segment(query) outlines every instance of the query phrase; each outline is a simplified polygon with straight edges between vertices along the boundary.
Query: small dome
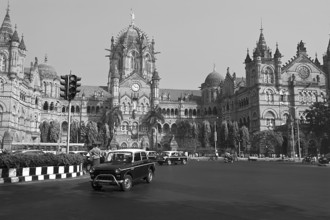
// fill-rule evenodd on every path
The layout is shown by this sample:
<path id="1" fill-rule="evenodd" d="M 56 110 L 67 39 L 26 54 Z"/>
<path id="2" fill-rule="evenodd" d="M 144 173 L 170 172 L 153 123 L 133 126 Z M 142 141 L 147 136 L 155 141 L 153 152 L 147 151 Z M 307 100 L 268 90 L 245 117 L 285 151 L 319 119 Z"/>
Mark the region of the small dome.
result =
<path id="1" fill-rule="evenodd" d="M 214 70 L 214 71 L 209 74 L 208 75 L 205 80 L 205 85 L 209 87 L 213 87 L 220 86 L 220 83 L 225 80 L 224 79 L 219 73 Z"/>
<path id="2" fill-rule="evenodd" d="M 44 63 L 38 65 L 38 69 L 39 73 L 42 78 L 52 78 L 50 79 L 56 78 L 58 77 L 55 68 L 47 63 L 47 56 Z"/>

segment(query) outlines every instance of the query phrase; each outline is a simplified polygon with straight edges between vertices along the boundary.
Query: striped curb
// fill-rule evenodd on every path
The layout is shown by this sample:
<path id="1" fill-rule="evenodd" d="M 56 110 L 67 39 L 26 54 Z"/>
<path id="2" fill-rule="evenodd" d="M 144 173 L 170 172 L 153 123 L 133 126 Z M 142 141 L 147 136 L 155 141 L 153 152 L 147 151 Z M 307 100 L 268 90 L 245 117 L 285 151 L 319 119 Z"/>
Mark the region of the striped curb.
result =
<path id="1" fill-rule="evenodd" d="M 60 166 L 40 167 L 24 168 L 14 169 L 16 168 L 8 169 L 0 169 L 0 184 L 9 183 L 27 182 L 34 181 L 51 180 L 60 179 L 73 178 L 82 176 L 86 173 L 82 170 L 82 165 L 76 165 L 74 166 Z"/>

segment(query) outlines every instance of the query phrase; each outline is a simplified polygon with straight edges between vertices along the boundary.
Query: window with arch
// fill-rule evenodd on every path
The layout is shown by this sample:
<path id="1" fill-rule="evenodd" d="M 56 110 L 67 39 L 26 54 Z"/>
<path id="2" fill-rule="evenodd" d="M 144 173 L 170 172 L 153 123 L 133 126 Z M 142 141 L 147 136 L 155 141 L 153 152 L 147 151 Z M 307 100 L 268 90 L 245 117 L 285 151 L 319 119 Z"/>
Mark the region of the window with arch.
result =
<path id="1" fill-rule="evenodd" d="M 1 53 L 0 56 L 0 70 L 1 72 L 5 72 L 6 70 L 6 59 L 5 55 Z"/>
<path id="2" fill-rule="evenodd" d="M 46 101 L 43 106 L 43 110 L 48 110 L 48 102 Z"/>
<path id="3" fill-rule="evenodd" d="M 62 124 L 62 131 L 63 133 L 67 133 L 68 131 L 68 122 L 64 121 Z"/>
<path id="4" fill-rule="evenodd" d="M 87 106 L 87 113 L 91 113 L 91 107 L 89 106 Z"/>
<path id="5" fill-rule="evenodd" d="M 0 78 L 0 92 L 3 92 L 4 91 L 4 87 L 5 83 L 4 79 Z"/>
<path id="6" fill-rule="evenodd" d="M 263 73 L 264 77 L 264 83 L 273 83 L 274 81 L 274 75 L 273 71 L 270 67 L 266 67 L 265 71 L 264 69 L 264 75 Z"/>
<path id="7" fill-rule="evenodd" d="M 121 128 L 122 131 L 127 132 L 129 127 L 128 123 L 127 122 L 123 122 Z"/>
<path id="8" fill-rule="evenodd" d="M 266 122 L 266 126 L 270 128 L 276 127 L 275 126 L 275 114 L 273 112 L 269 111 L 268 110 L 265 114 L 264 119 L 265 117 Z"/>
<path id="9" fill-rule="evenodd" d="M 3 108 L 0 104 L 0 127 L 4 125 L 2 124 L 3 122 Z M 1 141 L 1 140 L 0 139 L 0 141 Z"/>

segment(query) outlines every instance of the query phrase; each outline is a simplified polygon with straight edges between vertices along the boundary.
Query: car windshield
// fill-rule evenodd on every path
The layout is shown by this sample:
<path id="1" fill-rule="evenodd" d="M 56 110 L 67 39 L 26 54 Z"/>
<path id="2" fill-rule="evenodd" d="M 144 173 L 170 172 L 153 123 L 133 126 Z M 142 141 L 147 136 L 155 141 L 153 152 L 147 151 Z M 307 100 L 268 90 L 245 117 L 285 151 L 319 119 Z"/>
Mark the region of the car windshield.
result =
<path id="1" fill-rule="evenodd" d="M 112 152 L 110 153 L 109 153 L 107 157 L 107 161 L 116 162 L 131 162 L 132 160 L 132 153 L 130 152 Z"/>
<path id="2" fill-rule="evenodd" d="M 156 152 L 150 152 L 149 151 L 148 156 L 156 156 Z"/>
<path id="3" fill-rule="evenodd" d="M 170 152 L 163 152 L 162 151 L 161 156 L 170 156 Z"/>

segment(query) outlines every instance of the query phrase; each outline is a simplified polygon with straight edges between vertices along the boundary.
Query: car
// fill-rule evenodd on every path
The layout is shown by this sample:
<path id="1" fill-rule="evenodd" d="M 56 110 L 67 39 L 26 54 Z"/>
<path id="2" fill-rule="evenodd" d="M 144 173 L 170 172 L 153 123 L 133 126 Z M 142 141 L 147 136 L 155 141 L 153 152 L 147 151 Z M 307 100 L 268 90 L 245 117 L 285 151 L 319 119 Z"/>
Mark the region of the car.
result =
<path id="1" fill-rule="evenodd" d="M 257 158 L 259 157 L 255 156 L 250 155 L 249 157 L 248 155 L 248 161 L 256 161 L 259 159 Z"/>
<path id="2" fill-rule="evenodd" d="M 155 151 L 146 151 L 147 155 L 148 158 L 153 161 L 156 161 L 157 157 L 157 152 Z"/>
<path id="3" fill-rule="evenodd" d="M 318 165 L 321 166 L 330 166 L 330 157 L 320 157 L 318 160 Z"/>
<path id="4" fill-rule="evenodd" d="M 141 149 L 122 149 L 109 152 L 106 156 L 104 163 L 98 165 L 91 168 L 90 171 L 91 185 L 94 190 L 100 190 L 104 186 L 112 186 L 114 185 L 120 187 L 124 191 L 129 191 L 132 187 L 134 182 L 143 179 L 148 183 L 152 183 L 155 172 L 155 163 L 149 159 L 148 159 L 146 151 Z"/>
<path id="5" fill-rule="evenodd" d="M 41 150 L 16 150 L 18 151 L 14 151 L 13 154 L 18 154 L 33 155 L 43 155 L 46 153 Z"/>
<path id="6" fill-rule="evenodd" d="M 188 159 L 188 157 L 187 156 L 182 153 L 184 152 L 178 151 L 164 151 L 157 157 L 157 161 L 159 165 L 168 164 L 166 165 L 177 164 L 181 164 L 185 165 L 187 163 Z"/>

